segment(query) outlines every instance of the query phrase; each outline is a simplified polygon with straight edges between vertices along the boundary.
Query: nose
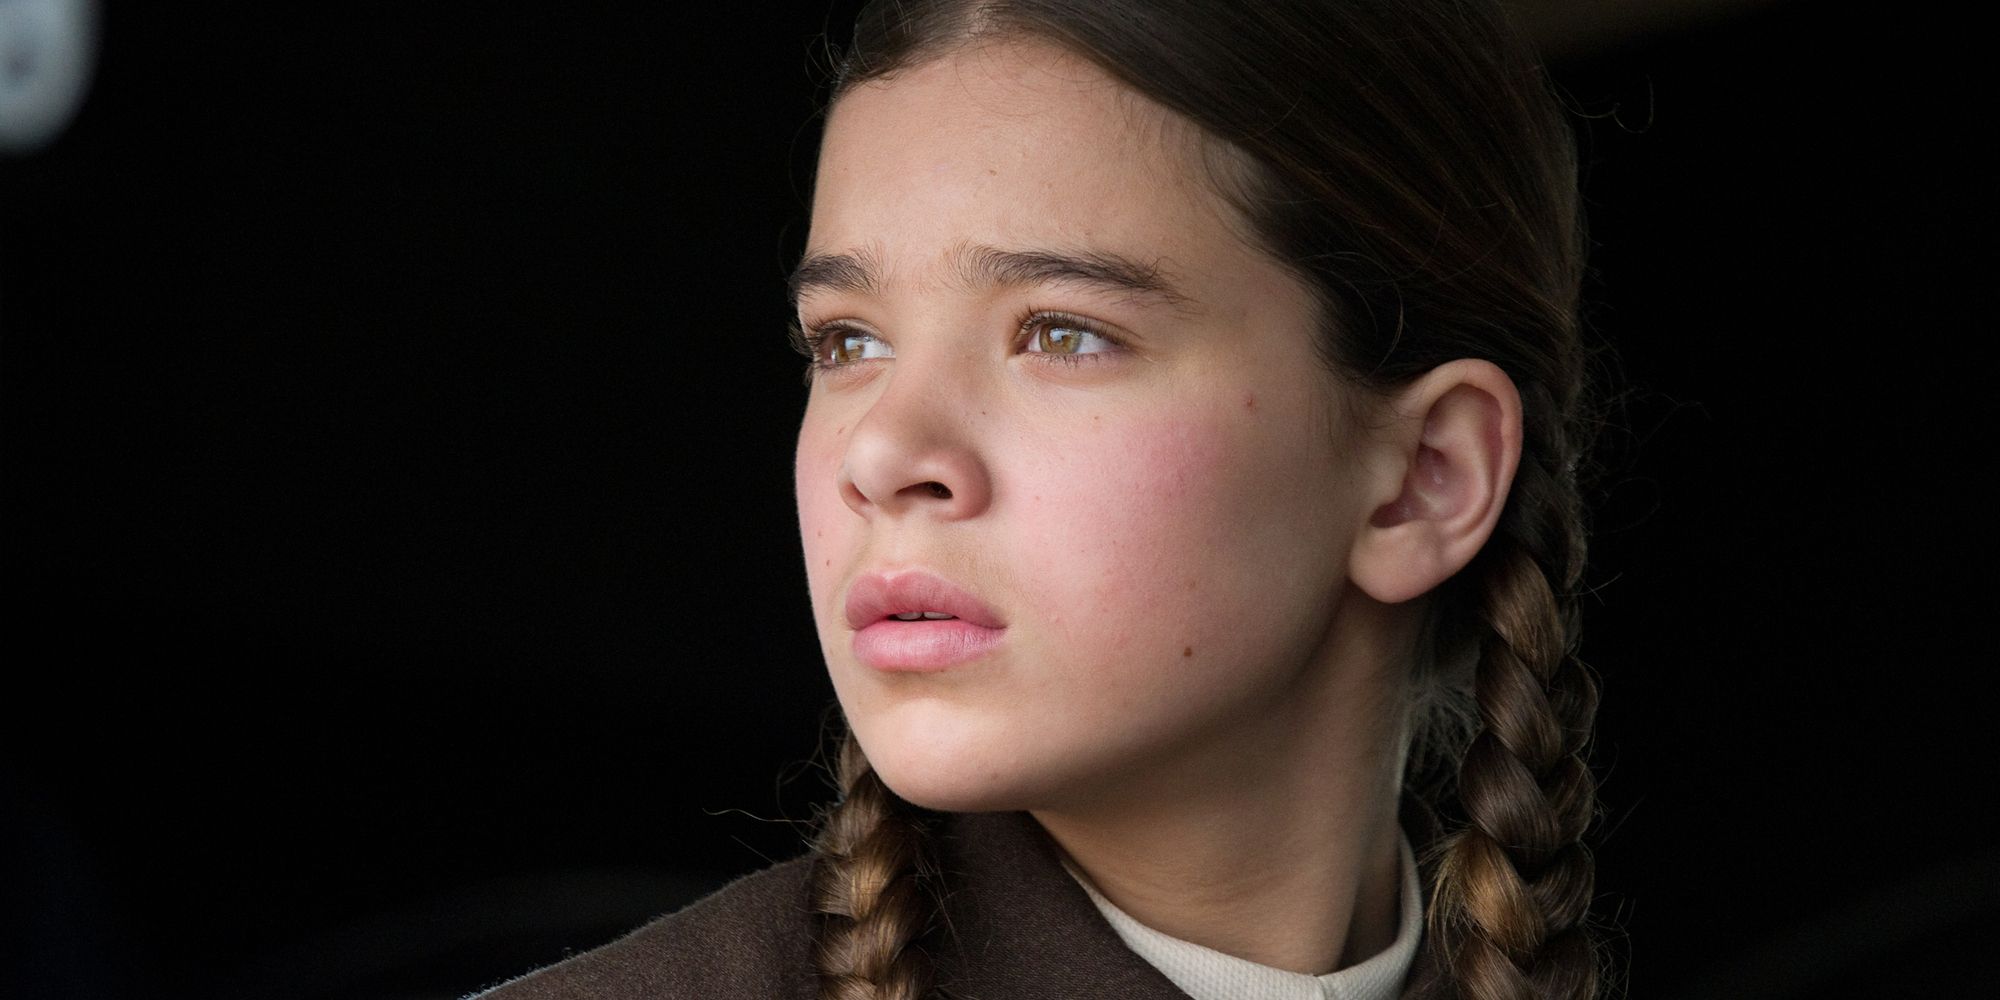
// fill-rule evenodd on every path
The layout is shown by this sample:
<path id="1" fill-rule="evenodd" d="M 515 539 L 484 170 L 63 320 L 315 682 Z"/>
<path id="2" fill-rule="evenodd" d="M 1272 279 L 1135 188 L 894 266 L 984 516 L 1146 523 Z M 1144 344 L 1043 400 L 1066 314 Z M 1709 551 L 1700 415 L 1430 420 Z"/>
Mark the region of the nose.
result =
<path id="1" fill-rule="evenodd" d="M 841 494 L 848 507 L 864 518 L 918 515 L 940 520 L 963 520 L 984 511 L 991 499 L 990 475 L 978 443 L 976 418 L 964 395 L 941 383 L 919 384 L 915 370 L 896 372 L 887 387 L 852 430 L 839 472 Z"/>

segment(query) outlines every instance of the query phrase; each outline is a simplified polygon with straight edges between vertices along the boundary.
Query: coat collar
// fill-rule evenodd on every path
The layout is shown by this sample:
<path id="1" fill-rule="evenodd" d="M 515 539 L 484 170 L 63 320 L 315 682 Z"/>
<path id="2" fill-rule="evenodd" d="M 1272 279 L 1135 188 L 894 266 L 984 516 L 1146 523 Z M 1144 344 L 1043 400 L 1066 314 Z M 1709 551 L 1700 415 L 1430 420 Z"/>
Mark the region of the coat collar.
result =
<path id="1" fill-rule="evenodd" d="M 1187 996 L 1159 971 L 1127 947 L 1077 883 L 1062 867 L 1060 850 L 1038 823 L 1026 812 L 946 814 L 939 818 L 937 858 L 947 890 L 937 984 L 966 998 L 1074 998 L 1078 1000 L 1187 1000 Z"/>

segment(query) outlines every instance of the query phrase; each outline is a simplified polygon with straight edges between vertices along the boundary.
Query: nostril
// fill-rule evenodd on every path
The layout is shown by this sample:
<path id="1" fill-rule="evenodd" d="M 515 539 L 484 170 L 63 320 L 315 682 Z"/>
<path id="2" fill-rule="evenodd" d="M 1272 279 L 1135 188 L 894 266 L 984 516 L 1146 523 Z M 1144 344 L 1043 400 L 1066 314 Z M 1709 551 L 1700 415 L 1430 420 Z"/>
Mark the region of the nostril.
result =
<path id="1" fill-rule="evenodd" d="M 941 499 L 949 499 L 952 495 L 950 489 L 941 483 L 933 481 L 922 484 L 935 496 Z"/>

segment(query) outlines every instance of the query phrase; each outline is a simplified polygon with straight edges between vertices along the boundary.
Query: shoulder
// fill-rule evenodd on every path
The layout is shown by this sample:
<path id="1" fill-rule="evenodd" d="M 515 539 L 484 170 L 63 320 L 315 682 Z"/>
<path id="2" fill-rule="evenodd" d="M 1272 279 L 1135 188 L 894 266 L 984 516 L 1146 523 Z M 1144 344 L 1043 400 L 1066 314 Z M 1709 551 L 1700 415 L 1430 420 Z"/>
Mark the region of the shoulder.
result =
<path id="1" fill-rule="evenodd" d="M 677 998 L 808 998 L 817 994 L 811 970 L 812 918 L 807 895 L 811 859 L 808 855 L 748 875 L 670 915 L 659 918 L 616 941 L 478 994 L 477 1000 L 673 1000 Z"/>

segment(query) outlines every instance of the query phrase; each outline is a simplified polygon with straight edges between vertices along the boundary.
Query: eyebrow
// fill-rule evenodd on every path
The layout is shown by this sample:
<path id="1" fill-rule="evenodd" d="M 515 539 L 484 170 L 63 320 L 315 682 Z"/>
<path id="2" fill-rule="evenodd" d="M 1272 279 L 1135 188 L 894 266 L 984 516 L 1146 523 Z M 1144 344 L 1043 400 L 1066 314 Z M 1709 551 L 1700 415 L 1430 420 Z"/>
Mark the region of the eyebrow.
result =
<path id="1" fill-rule="evenodd" d="M 1177 289 L 1157 264 L 1147 264 L 1107 251 L 1064 251 L 1040 248 L 1012 250 L 982 245 L 958 247 L 951 254 L 956 278 L 968 289 L 1059 283 L 1086 286 L 1182 307 L 1192 301 Z M 880 267 L 873 253 L 861 251 L 853 253 L 808 254 L 790 274 L 787 284 L 794 307 L 806 292 L 826 290 L 875 295 L 881 289 Z"/>
<path id="2" fill-rule="evenodd" d="M 874 294 L 878 287 L 877 275 L 879 269 L 871 252 L 862 251 L 851 254 L 807 254 L 787 277 L 789 296 L 794 308 L 804 292 L 816 290 L 842 291 L 859 294 Z"/>

